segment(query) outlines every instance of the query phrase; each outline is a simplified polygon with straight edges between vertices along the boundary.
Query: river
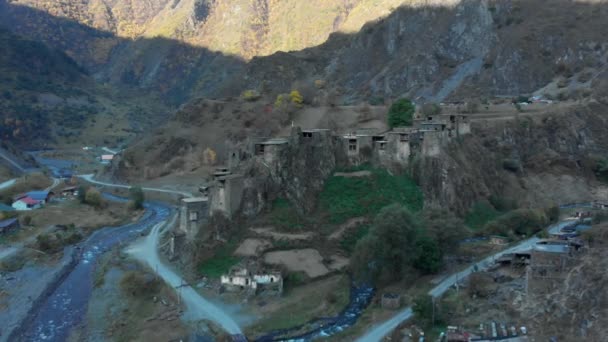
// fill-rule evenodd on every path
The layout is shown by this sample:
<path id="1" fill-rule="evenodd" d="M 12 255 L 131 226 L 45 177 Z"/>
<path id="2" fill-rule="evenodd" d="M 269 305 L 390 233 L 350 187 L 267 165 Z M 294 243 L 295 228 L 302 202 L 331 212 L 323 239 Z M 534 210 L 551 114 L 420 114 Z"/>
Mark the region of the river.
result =
<path id="1" fill-rule="evenodd" d="M 171 213 L 171 209 L 166 205 L 159 203 L 145 203 L 146 211 L 138 222 L 117 227 L 108 227 L 98 230 L 78 246 L 73 255 L 74 260 L 66 268 L 59 279 L 47 289 L 45 293 L 34 305 L 27 317 L 19 328 L 15 330 L 9 340 L 14 341 L 63 341 L 67 340 L 73 328 L 82 322 L 86 312 L 93 287 L 93 280 L 97 260 L 102 255 L 118 245 L 131 241 L 151 227 L 167 219 Z M 119 197 L 105 195 L 107 199 L 123 201 Z"/>

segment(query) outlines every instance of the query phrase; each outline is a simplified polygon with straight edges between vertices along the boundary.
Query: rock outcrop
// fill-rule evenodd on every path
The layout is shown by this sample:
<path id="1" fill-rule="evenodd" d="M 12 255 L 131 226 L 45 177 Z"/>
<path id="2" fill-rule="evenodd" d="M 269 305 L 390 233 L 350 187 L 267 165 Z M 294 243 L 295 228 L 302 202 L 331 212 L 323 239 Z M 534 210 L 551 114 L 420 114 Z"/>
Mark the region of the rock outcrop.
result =
<path id="1" fill-rule="evenodd" d="M 516 200 L 521 206 L 541 207 L 556 204 L 591 200 L 603 196 L 599 191 L 600 185 L 594 174 L 596 163 L 608 150 L 608 138 L 603 132 L 608 126 L 608 119 L 602 114 L 607 110 L 606 106 L 596 102 L 562 109 L 560 113 L 549 113 L 530 115 L 521 114 L 518 118 L 511 120 L 477 121 L 472 123 L 473 133 L 456 140 L 442 150 L 438 156 L 417 158 L 413 167 L 413 172 L 425 195 L 425 205 L 436 205 L 449 208 L 463 215 L 476 201 L 494 196 Z"/>

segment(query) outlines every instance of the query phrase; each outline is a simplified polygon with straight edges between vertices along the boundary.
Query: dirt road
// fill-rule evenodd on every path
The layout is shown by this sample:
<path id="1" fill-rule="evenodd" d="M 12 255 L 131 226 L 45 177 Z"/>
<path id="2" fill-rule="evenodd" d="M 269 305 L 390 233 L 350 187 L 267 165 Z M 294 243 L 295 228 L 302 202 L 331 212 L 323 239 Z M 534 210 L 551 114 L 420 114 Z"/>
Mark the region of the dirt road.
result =
<path id="1" fill-rule="evenodd" d="M 148 236 L 137 241 L 126 251 L 136 259 L 146 264 L 153 270 L 170 286 L 177 289 L 178 294 L 187 306 L 188 310 L 186 318 L 194 320 L 201 320 L 206 319 L 214 322 L 220 326 L 227 332 L 232 335 L 238 335 L 242 334 L 240 327 L 229 315 L 220 308 L 207 300 L 187 284 L 187 282 L 167 266 L 161 262 L 157 249 L 159 238 L 165 228 L 170 227 L 177 221 L 175 215 L 170 222 L 161 222 L 154 227 Z"/>

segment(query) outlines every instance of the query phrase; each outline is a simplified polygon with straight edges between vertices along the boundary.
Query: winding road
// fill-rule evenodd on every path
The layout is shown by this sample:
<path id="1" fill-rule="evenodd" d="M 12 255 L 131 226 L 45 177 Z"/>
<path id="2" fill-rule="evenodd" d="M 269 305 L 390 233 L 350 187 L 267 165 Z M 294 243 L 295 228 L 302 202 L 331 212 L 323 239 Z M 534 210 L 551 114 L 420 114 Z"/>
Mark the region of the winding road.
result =
<path id="1" fill-rule="evenodd" d="M 11 179 L 1 183 L 0 184 L 0 190 L 3 190 L 11 187 L 15 184 L 16 180 L 17 179 Z"/>
<path id="2" fill-rule="evenodd" d="M 116 184 L 99 181 L 95 180 L 93 174 L 88 174 L 86 175 L 78 175 L 77 177 L 85 180 L 90 183 L 99 185 L 104 186 L 118 188 L 129 189 L 133 186 L 126 185 Z M 157 192 L 180 195 L 186 197 L 195 197 L 193 194 L 188 192 L 169 189 L 142 187 L 143 192 L 144 191 Z"/>
<path id="3" fill-rule="evenodd" d="M 449 290 L 454 285 L 467 277 L 476 270 L 485 270 L 494 264 L 494 260 L 500 258 L 502 255 L 521 251 L 530 250 L 541 239 L 534 237 L 521 242 L 515 246 L 497 253 L 471 265 L 464 270 L 457 273 L 453 274 L 445 279 L 439 284 L 427 293 L 434 298 L 439 297 Z M 413 317 L 412 307 L 407 307 L 385 322 L 375 327 L 369 331 L 363 336 L 356 340 L 359 342 L 374 342 L 379 341 L 389 334 L 402 323 Z"/>
<path id="4" fill-rule="evenodd" d="M 226 313 L 218 307 L 204 298 L 191 287 L 183 284 L 188 284 L 181 277 L 163 263 L 160 259 L 157 248 L 159 239 L 165 229 L 170 228 L 176 223 L 176 216 L 174 215 L 171 221 L 158 223 L 147 236 L 139 240 L 126 250 L 128 253 L 141 262 L 146 264 L 153 270 L 171 287 L 178 289 L 178 294 L 186 305 L 188 309 L 186 317 L 193 320 L 201 320 L 205 319 L 213 321 L 220 326 L 227 332 L 232 335 L 241 335 L 242 332 L 238 324 Z"/>

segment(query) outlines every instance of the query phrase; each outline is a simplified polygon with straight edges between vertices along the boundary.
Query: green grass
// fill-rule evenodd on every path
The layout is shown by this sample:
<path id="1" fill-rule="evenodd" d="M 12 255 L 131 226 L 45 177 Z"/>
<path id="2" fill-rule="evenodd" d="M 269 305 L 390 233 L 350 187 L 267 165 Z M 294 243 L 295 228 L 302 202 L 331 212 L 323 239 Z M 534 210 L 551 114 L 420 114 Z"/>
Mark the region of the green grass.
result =
<path id="1" fill-rule="evenodd" d="M 423 204 L 422 192 L 412 179 L 405 175 L 392 176 L 384 170 L 367 167 L 357 167 L 358 172 L 363 169 L 371 171 L 372 175 L 368 177 L 354 177 L 350 178 L 337 176 L 333 176 L 326 182 L 325 187 L 320 196 L 320 207 L 322 211 L 326 212 L 330 223 L 337 224 L 344 223 L 348 218 L 365 216 L 373 217 L 384 207 L 394 203 L 398 203 L 405 206 L 413 212 L 421 211 Z"/>
<path id="2" fill-rule="evenodd" d="M 487 223 L 497 218 L 503 214 L 498 211 L 492 206 L 489 203 L 480 201 L 474 204 L 465 218 L 465 224 L 474 231 L 478 231 L 482 229 L 485 225 Z"/>
<path id="3" fill-rule="evenodd" d="M 302 230 L 306 225 L 306 220 L 300 216 L 294 206 L 287 200 L 283 198 L 278 198 L 273 202 L 271 211 L 269 214 L 270 223 L 280 230 L 287 231 L 295 231 Z"/>
<path id="4" fill-rule="evenodd" d="M 206 276 L 213 278 L 219 278 L 222 274 L 226 274 L 230 269 L 233 266 L 241 260 L 232 255 L 236 247 L 236 243 L 227 243 L 218 250 L 213 257 L 201 263 L 199 267 L 200 273 Z"/>

